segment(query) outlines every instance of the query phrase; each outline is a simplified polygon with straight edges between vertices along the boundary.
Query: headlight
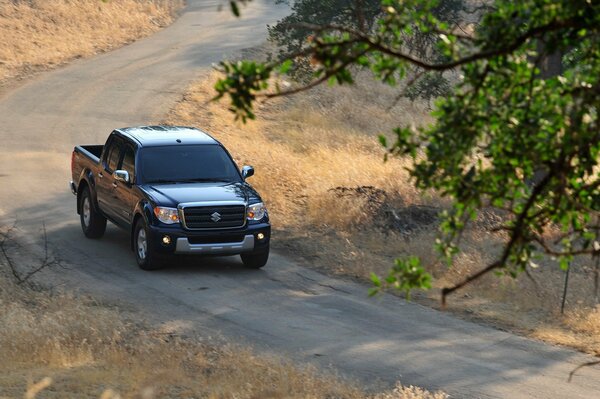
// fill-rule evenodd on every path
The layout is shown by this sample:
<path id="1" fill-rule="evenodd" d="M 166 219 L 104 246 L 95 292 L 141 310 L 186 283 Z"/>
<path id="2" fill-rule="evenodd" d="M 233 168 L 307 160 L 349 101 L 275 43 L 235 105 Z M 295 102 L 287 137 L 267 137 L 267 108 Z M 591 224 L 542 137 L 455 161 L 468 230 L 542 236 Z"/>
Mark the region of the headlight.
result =
<path id="1" fill-rule="evenodd" d="M 154 213 L 158 220 L 166 224 L 173 224 L 179 222 L 179 218 L 178 209 L 173 208 L 161 207 L 154 207 Z"/>
<path id="2" fill-rule="evenodd" d="M 247 211 L 247 219 L 249 220 L 256 221 L 260 220 L 264 218 L 267 212 L 266 208 L 263 203 L 257 203 L 255 204 L 249 205 Z"/>

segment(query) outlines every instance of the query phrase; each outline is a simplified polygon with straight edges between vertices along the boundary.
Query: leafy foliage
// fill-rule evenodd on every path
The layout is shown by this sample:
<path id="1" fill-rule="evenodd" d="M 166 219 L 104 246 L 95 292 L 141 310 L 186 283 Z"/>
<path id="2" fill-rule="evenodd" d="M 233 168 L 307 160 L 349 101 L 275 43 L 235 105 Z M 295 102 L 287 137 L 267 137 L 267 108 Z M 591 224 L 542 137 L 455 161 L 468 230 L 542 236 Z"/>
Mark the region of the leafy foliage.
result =
<path id="1" fill-rule="evenodd" d="M 376 27 L 377 18 L 382 12 L 380 0 L 329 0 L 325 1 L 309 0 L 302 0 L 293 2 L 291 14 L 269 28 L 269 39 L 280 48 L 277 56 L 279 60 L 295 58 L 295 62 L 289 73 L 295 80 L 306 83 L 311 79 L 314 69 L 311 59 L 308 55 L 302 56 L 314 32 L 307 24 L 323 26 L 333 24 L 366 32 L 372 31 Z M 421 98 L 429 100 L 449 94 L 450 85 L 441 72 L 429 72 L 415 67 L 412 72 L 414 79 L 414 85 L 405 94 L 412 99 Z M 410 52 L 428 60 L 438 60 L 444 57 L 435 44 L 437 40 L 435 33 L 420 30 L 417 26 L 413 26 L 414 30 L 412 34 L 405 37 L 405 44 Z M 458 27 L 463 17 L 461 13 L 467 9 L 464 0 L 445 0 L 430 10 L 436 18 L 452 27 Z M 287 1 L 277 0 L 279 4 Z"/>
<path id="2" fill-rule="evenodd" d="M 310 39 L 314 30 L 303 24 L 316 24 L 321 25 L 336 24 L 350 28 L 367 31 L 371 29 L 376 17 L 381 11 L 379 0 L 354 1 L 350 0 L 303 0 L 292 2 L 292 13 L 268 28 L 269 40 L 280 47 L 278 59 L 296 58 L 293 68 L 289 73 L 294 79 L 305 82 L 310 80 L 313 70 L 310 57 L 296 56 L 302 53 L 310 43 Z M 285 1 L 277 0 L 278 4 Z"/>
<path id="3" fill-rule="evenodd" d="M 420 261 L 417 257 L 411 256 L 406 259 L 396 259 L 394 267 L 390 271 L 388 277 L 382 282 L 380 278 L 376 275 L 372 273 L 371 277 L 374 287 L 369 291 L 370 296 L 377 294 L 382 288 L 390 287 L 404 292 L 407 298 L 410 299 L 410 291 L 416 288 L 423 289 L 427 289 L 431 288 L 431 276 L 425 272 L 424 268 L 421 266 Z"/>
<path id="4" fill-rule="evenodd" d="M 412 157 L 411 174 L 418 189 L 433 189 L 453 199 L 453 208 L 444 216 L 437 248 L 450 264 L 458 251 L 461 233 L 482 207 L 491 206 L 510 216 L 502 227 L 508 237 L 499 259 L 454 286 L 442 290 L 444 296 L 487 273 L 497 271 L 514 275 L 526 269 L 537 253 L 544 252 L 560 259 L 561 266 L 566 268 L 574 256 L 584 254 L 600 255 L 600 178 L 598 160 L 600 141 L 598 114 L 600 102 L 600 3 L 595 0 L 496 0 L 486 10 L 474 34 L 465 34 L 436 16 L 435 10 L 442 2 L 435 0 L 382 0 L 376 24 L 369 31 L 335 23 L 302 25 L 312 32 L 312 39 L 302 51 L 317 66 L 310 83 L 287 90 L 264 91 L 279 62 L 273 62 L 259 69 L 245 62 L 234 65 L 224 64 L 228 77 L 217 85 L 219 96 L 230 95 L 237 114 L 252 118 L 252 101 L 261 96 L 268 97 L 295 93 L 326 81 L 348 84 L 354 81 L 352 66 L 369 70 L 381 81 L 394 85 L 414 68 L 441 73 L 459 68 L 461 79 L 450 95 L 437 101 L 433 115 L 436 121 L 433 125 L 416 131 L 407 127 L 395 128 L 388 155 Z M 428 281 L 419 270 L 418 259 L 409 258 L 397 262 L 387 283 L 404 290 L 427 286 Z M 418 32 L 430 35 L 441 56 L 433 58 L 409 51 L 408 45 Z M 565 54 L 562 74 L 547 77 L 541 69 L 544 60 L 556 53 Z M 550 242 L 544 232 L 551 226 L 560 227 L 560 237 Z"/>

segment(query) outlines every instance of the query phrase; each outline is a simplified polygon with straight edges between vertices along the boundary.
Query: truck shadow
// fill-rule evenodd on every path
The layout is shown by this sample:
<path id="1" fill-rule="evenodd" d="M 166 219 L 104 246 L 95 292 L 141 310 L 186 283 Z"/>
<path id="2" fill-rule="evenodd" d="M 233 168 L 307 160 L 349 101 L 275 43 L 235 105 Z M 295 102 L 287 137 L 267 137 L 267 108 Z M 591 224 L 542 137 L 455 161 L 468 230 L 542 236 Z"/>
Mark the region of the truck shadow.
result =
<path id="1" fill-rule="evenodd" d="M 190 255 L 172 255 L 161 262 L 162 268 L 152 271 L 144 271 L 140 269 L 142 273 L 165 274 L 206 273 L 215 273 L 230 274 L 247 273 L 252 274 L 258 272 L 244 267 L 239 255 L 225 256 Z M 102 238 L 95 240 L 87 239 L 83 234 L 77 219 L 76 223 L 71 223 L 63 228 L 59 235 L 72 237 L 72 245 L 82 249 L 88 249 L 92 246 L 96 246 L 101 250 L 110 254 L 109 258 L 121 267 L 139 269 L 130 245 L 130 236 L 128 232 L 109 223 L 105 234 Z"/>
<path id="2" fill-rule="evenodd" d="M 43 248 L 47 243 L 49 251 L 66 264 L 112 269 L 116 272 L 120 269 L 130 271 L 138 269 L 140 273 L 167 274 L 204 273 L 215 273 L 234 274 L 241 273 L 256 274 L 257 270 L 251 270 L 244 267 L 239 256 L 202 256 L 180 255 L 174 256 L 164 261 L 164 267 L 158 270 L 150 272 L 139 269 L 130 245 L 130 236 L 128 232 L 117 227 L 109 222 L 104 236 L 99 239 L 89 239 L 84 236 L 80 226 L 79 217 L 75 211 L 74 197 L 59 198 L 46 203 L 56 205 L 24 207 L 17 211 L 15 219 L 0 224 L 15 224 L 14 239 L 21 241 L 23 246 L 28 248 L 28 252 L 43 252 Z M 44 242 L 44 227 L 46 231 L 46 242 Z"/>

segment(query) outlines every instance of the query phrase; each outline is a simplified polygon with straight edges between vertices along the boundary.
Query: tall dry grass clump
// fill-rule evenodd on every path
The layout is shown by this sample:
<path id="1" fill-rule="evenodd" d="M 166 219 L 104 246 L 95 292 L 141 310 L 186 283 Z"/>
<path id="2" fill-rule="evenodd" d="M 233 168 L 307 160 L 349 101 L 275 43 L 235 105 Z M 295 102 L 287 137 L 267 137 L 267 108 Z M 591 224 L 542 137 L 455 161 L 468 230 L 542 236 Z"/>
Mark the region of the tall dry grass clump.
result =
<path id="1" fill-rule="evenodd" d="M 30 72 L 58 65 L 75 58 L 89 56 L 124 44 L 148 35 L 169 24 L 173 21 L 176 12 L 183 4 L 183 0 L 127 0 L 111 1 L 89 0 L 0 0 L 0 78 L 0 82 L 21 77 Z"/>

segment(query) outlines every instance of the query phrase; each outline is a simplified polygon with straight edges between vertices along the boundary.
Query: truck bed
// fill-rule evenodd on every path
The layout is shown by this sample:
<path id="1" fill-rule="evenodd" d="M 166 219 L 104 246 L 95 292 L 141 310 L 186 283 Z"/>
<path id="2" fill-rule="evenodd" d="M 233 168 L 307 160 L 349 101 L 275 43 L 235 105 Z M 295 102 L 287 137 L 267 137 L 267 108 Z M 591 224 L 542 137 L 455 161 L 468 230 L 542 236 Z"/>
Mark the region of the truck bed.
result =
<path id="1" fill-rule="evenodd" d="M 98 166 L 104 145 L 81 145 L 79 146 L 75 146 L 72 159 L 72 192 L 77 192 L 79 183 L 83 173 L 90 173 L 85 171 L 95 172 Z"/>
<path id="2" fill-rule="evenodd" d="M 75 151 L 81 153 L 91 159 L 97 163 L 99 160 L 101 156 L 104 145 L 81 145 L 75 147 Z"/>

